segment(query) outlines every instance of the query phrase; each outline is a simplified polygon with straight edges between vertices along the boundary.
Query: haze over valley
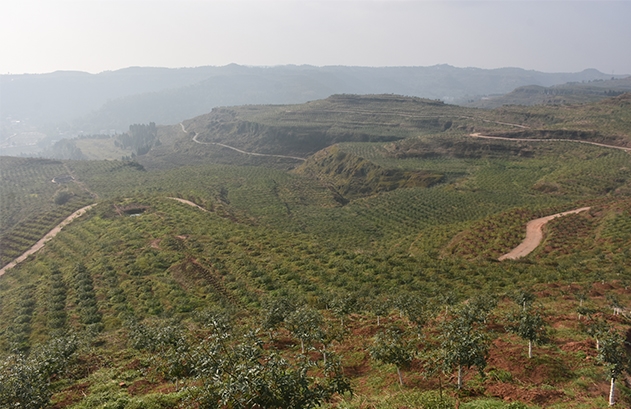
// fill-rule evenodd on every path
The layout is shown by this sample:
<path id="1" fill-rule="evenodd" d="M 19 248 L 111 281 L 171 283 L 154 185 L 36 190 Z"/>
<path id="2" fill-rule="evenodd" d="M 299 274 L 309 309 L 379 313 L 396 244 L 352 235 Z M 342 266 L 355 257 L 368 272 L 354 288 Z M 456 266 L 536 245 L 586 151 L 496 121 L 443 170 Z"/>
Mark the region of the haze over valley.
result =
<path id="1" fill-rule="evenodd" d="M 1 12 L 0 77 L 0 408 L 192 408 L 505 409 L 630 407 L 631 401 L 631 75 L 629 2 L 205 1 L 9 2 Z"/>

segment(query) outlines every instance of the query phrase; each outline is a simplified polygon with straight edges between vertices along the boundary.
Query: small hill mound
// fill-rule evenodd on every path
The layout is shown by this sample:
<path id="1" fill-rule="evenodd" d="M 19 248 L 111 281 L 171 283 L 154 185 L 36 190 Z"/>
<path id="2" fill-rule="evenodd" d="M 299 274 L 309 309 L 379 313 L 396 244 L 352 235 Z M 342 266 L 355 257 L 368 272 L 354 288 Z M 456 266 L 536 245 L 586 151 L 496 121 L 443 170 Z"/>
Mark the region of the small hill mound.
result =
<path id="1" fill-rule="evenodd" d="M 405 171 L 397 169 L 387 169 L 365 159 L 341 150 L 338 145 L 334 145 L 318 152 L 310 158 L 296 170 L 297 173 L 316 178 L 322 181 L 345 198 L 352 198 L 366 196 L 385 191 L 408 187 L 428 187 L 440 181 L 444 175 L 433 172 L 423 171 Z"/>

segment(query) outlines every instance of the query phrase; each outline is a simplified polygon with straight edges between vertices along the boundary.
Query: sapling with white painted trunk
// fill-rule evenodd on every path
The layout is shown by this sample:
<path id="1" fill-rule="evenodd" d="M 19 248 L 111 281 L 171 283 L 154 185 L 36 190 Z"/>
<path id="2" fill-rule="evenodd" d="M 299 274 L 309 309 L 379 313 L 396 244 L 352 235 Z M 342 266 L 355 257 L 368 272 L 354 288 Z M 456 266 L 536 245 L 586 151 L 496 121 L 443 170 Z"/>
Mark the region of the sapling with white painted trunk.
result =
<path id="1" fill-rule="evenodd" d="M 602 362 L 606 368 L 607 374 L 610 380 L 609 405 L 612 406 L 615 404 L 615 382 L 625 372 L 629 373 L 630 364 L 630 360 L 625 347 L 625 342 L 622 336 L 616 331 L 611 329 L 601 338 L 598 360 Z"/>
<path id="2" fill-rule="evenodd" d="M 521 338 L 528 341 L 528 357 L 533 358 L 532 350 L 533 344 L 539 345 L 547 342 L 548 336 L 545 321 L 541 310 L 532 306 L 522 309 L 518 312 L 514 313 L 508 317 L 508 322 L 507 329 Z"/>

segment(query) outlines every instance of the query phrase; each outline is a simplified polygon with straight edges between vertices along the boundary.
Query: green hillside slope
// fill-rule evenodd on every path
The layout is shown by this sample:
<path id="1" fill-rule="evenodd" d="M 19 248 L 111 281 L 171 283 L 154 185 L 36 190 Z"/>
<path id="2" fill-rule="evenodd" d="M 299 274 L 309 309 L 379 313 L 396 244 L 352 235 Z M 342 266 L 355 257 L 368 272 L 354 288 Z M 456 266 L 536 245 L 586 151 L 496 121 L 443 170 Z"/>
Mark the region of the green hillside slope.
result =
<path id="1" fill-rule="evenodd" d="M 11 261 L 72 212 L 92 202 L 97 205 L 65 227 L 39 251 L 0 276 L 0 407 L 66 408 L 309 407 L 350 408 L 606 408 L 612 355 L 627 360 L 623 342 L 630 332 L 631 154 L 621 149 L 631 137 L 623 125 L 631 111 L 628 94 L 581 107 L 507 107 L 492 111 L 469 109 L 404 96 L 341 96 L 296 106 L 250 106 L 220 109 L 171 127 L 158 127 L 149 150 L 132 161 L 85 161 L 2 158 L 0 184 L 2 265 Z M 517 260 L 497 261 L 524 239 L 528 220 L 584 207 L 590 210 L 553 219 L 545 227 L 543 240 L 533 252 Z M 616 381 L 618 406 L 628 407 L 631 395 L 622 374 Z M 510 139 L 483 139 L 469 135 L 476 132 Z M 585 144 L 586 140 L 612 143 L 614 147 Z"/>

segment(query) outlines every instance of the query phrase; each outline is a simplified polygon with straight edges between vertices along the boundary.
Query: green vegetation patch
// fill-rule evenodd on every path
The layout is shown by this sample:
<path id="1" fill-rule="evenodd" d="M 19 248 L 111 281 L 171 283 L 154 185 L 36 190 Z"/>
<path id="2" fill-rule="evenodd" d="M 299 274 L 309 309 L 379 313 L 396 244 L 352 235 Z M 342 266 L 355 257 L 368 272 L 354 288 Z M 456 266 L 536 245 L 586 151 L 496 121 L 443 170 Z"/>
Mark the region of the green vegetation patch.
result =
<path id="1" fill-rule="evenodd" d="M 345 198 L 352 198 L 370 195 L 399 188 L 420 187 L 428 187 L 442 180 L 442 175 L 425 171 L 404 171 L 396 169 L 385 169 L 364 159 L 345 152 L 336 146 L 332 146 L 314 155 L 303 165 L 296 169 L 296 173 L 318 179 Z"/>

